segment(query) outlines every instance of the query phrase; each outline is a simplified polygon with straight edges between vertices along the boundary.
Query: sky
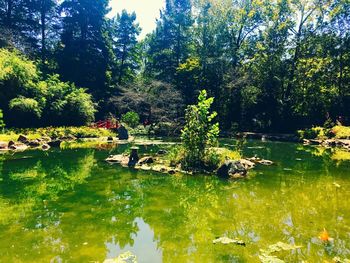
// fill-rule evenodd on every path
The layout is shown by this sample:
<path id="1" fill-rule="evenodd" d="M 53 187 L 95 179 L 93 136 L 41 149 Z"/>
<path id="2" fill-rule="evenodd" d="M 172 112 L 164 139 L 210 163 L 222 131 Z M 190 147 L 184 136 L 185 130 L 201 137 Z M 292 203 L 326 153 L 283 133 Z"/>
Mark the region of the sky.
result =
<path id="1" fill-rule="evenodd" d="M 159 18 L 160 13 L 160 9 L 164 8 L 165 0 L 111 0 L 110 5 L 112 9 L 111 13 L 108 15 L 111 17 L 115 16 L 118 13 L 125 9 L 129 12 L 135 11 L 137 16 L 137 20 L 142 28 L 142 31 L 139 37 L 142 40 L 146 34 L 152 32 L 155 28 L 156 24 L 155 22 L 157 18 Z"/>

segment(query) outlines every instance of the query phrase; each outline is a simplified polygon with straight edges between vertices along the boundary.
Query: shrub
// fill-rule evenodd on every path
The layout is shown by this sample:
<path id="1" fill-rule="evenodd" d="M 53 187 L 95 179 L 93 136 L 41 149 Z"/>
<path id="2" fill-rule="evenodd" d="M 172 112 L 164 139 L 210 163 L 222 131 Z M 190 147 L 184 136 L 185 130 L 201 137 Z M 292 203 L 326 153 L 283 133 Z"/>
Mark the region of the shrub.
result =
<path id="1" fill-rule="evenodd" d="M 314 139 L 325 136 L 324 128 L 320 127 L 314 127 L 312 128 L 303 130 L 299 130 L 298 133 L 300 139 Z"/>
<path id="2" fill-rule="evenodd" d="M 0 129 L 3 129 L 5 126 L 5 124 L 3 120 L 3 113 L 1 109 L 0 111 Z"/>
<path id="3" fill-rule="evenodd" d="M 68 125 L 84 125 L 94 120 L 95 106 L 90 95 L 83 89 L 75 87 L 74 84 L 61 81 L 58 75 L 49 76 L 44 79 L 40 72 L 34 63 L 19 54 L 19 52 L 0 49 L 0 107 L 4 110 L 6 123 L 11 126 L 18 127 L 29 126 L 27 127 L 51 125 L 59 126 Z"/>
<path id="4" fill-rule="evenodd" d="M 37 100 L 30 98 L 20 97 L 14 99 L 10 101 L 9 106 L 10 112 L 12 116 L 16 116 L 16 118 L 12 118 L 11 124 L 16 126 L 19 127 L 34 127 L 37 123 L 41 116 L 42 112 L 42 110 Z"/>
<path id="5" fill-rule="evenodd" d="M 129 111 L 121 117 L 122 122 L 129 126 L 133 128 L 138 127 L 136 126 L 140 123 L 140 119 L 139 114 L 133 111 Z"/>
<path id="6" fill-rule="evenodd" d="M 349 139 L 350 137 L 350 127 L 346 126 L 338 125 L 331 129 L 331 131 L 337 139 Z"/>
<path id="7" fill-rule="evenodd" d="M 198 105 L 191 105 L 187 107 L 185 118 L 186 122 L 182 132 L 181 138 L 183 143 L 184 151 L 184 157 L 182 164 L 184 169 L 193 168 L 199 168 L 203 166 L 205 160 L 205 156 L 209 148 L 216 145 L 219 132 L 219 127 L 218 123 L 212 123 L 217 114 L 216 112 L 211 113 L 210 108 L 215 98 L 207 98 L 207 92 L 203 89 L 198 96 Z"/>

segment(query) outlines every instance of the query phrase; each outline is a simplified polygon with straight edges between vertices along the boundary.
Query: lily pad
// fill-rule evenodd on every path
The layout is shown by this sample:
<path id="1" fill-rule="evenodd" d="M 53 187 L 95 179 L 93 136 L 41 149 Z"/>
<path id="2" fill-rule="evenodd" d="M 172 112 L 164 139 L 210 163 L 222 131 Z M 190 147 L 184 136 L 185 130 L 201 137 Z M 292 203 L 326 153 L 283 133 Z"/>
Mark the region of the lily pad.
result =
<path id="1" fill-rule="evenodd" d="M 282 242 L 278 242 L 278 243 L 271 245 L 265 250 L 260 250 L 264 253 L 269 255 L 269 254 L 277 252 L 284 251 L 294 250 L 302 247 L 303 246 L 299 246 L 287 244 Z"/>
<path id="2" fill-rule="evenodd" d="M 263 255 L 259 255 L 259 258 L 262 263 L 285 263 L 285 261 L 278 258 L 278 257 L 271 255 L 265 254 L 261 254 Z"/>
<path id="3" fill-rule="evenodd" d="M 237 239 L 233 239 L 226 237 L 222 237 L 218 238 L 214 240 L 213 239 L 213 244 L 221 243 L 222 244 L 234 244 L 244 246 L 246 245 L 244 241 Z"/>

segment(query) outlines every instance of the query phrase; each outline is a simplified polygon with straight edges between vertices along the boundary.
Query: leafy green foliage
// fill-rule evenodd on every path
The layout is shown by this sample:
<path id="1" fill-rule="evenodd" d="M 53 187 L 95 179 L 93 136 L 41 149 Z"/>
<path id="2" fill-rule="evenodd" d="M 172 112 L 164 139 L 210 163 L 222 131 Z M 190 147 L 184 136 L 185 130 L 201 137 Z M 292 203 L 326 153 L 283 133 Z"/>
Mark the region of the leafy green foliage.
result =
<path id="1" fill-rule="evenodd" d="M 214 100 L 213 98 L 207 98 L 207 92 L 203 89 L 198 96 L 198 104 L 189 106 L 186 111 L 186 123 L 182 131 L 181 140 L 182 138 L 183 145 L 185 152 L 183 163 L 184 168 L 198 168 L 202 166 L 204 159 L 209 147 L 213 146 L 217 144 L 217 140 L 219 133 L 219 127 L 218 123 L 213 123 L 214 118 L 218 115 L 216 112 L 211 113 L 210 110 L 212 104 Z"/>
<path id="2" fill-rule="evenodd" d="M 40 119 L 42 113 L 42 109 L 40 108 L 39 104 L 37 100 L 30 98 L 21 97 L 13 99 L 9 103 L 9 109 L 11 114 L 16 117 L 12 120 L 12 124 L 18 127 L 30 127 L 37 124 L 39 119 Z"/>
<path id="3" fill-rule="evenodd" d="M 334 134 L 335 138 L 340 139 L 350 139 L 350 127 L 346 126 L 337 125 L 331 129 L 332 134 Z"/>
<path id="4" fill-rule="evenodd" d="M 10 126 L 21 127 L 28 127 L 50 125 L 83 125 L 89 123 L 94 120 L 95 108 L 91 95 L 87 94 L 85 90 L 80 88 L 76 88 L 73 84 L 61 81 L 58 75 L 54 75 L 48 76 L 44 79 L 34 63 L 15 52 L 11 52 L 4 49 L 0 49 L 0 96 L 1 100 L 0 105 L 4 111 L 6 123 Z"/>
<path id="5" fill-rule="evenodd" d="M 123 115 L 122 114 L 121 121 L 124 123 L 133 128 L 137 127 L 137 126 L 140 122 L 140 118 L 138 114 L 136 112 L 130 111 Z"/>
<path id="6" fill-rule="evenodd" d="M 112 22 L 114 30 L 112 32 L 113 46 L 113 50 L 115 55 L 116 61 L 115 68 L 115 79 L 117 83 L 121 84 L 129 81 L 134 79 L 136 74 L 136 70 L 139 69 L 141 59 L 139 55 L 137 37 L 140 33 L 141 30 L 139 25 L 136 22 L 136 16 L 135 12 L 130 14 L 124 9 L 121 14 L 118 14 L 116 18 L 114 18 Z"/>
<path id="7" fill-rule="evenodd" d="M 11 129 L 6 129 L 6 133 L 0 134 L 0 141 L 11 141 L 9 140 L 17 141 L 18 137 L 22 134 L 28 137 L 28 139 L 32 140 L 47 136 L 53 139 L 55 139 L 69 136 L 73 136 L 79 139 L 90 138 L 94 138 L 114 136 L 116 135 L 112 131 L 105 129 L 99 129 L 87 127 L 47 127 L 45 128 L 29 128 L 21 129 L 23 128 Z"/>
<path id="8" fill-rule="evenodd" d="M 0 111 L 0 129 L 4 128 L 5 126 L 5 124 L 3 120 L 3 113 L 1 109 Z"/>

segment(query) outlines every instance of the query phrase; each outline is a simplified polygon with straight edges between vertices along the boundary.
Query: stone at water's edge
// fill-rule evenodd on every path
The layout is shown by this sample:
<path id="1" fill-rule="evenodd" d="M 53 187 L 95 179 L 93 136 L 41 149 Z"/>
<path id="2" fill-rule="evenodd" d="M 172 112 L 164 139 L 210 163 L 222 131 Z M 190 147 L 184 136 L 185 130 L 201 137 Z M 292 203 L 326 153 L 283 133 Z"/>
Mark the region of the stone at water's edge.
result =
<path id="1" fill-rule="evenodd" d="M 26 143 L 28 140 L 28 138 L 27 137 L 23 135 L 19 135 L 19 137 L 17 141 L 22 143 Z"/>
<path id="2" fill-rule="evenodd" d="M 147 156 L 142 158 L 138 161 L 138 165 L 149 164 L 155 163 L 154 162 L 154 161 L 153 157 L 149 156 Z"/>
<path id="3" fill-rule="evenodd" d="M 217 175 L 222 178 L 242 178 L 246 176 L 247 172 L 247 170 L 241 162 L 240 160 L 228 160 L 222 165 L 221 165 L 217 171 Z"/>
<path id="4" fill-rule="evenodd" d="M 49 146 L 54 147 L 60 147 L 60 146 L 62 142 L 63 141 L 56 139 L 58 140 L 53 140 L 49 142 L 48 143 Z"/>
<path id="5" fill-rule="evenodd" d="M 128 130 L 123 126 L 120 126 L 117 131 L 118 133 L 118 139 L 121 140 L 128 140 L 129 138 Z"/>
<path id="6" fill-rule="evenodd" d="M 6 142 L 0 142 L 0 149 L 6 149 L 8 146 Z"/>
<path id="7" fill-rule="evenodd" d="M 8 147 L 9 148 L 14 145 L 15 145 L 15 142 L 13 141 L 9 141 L 7 148 Z"/>

